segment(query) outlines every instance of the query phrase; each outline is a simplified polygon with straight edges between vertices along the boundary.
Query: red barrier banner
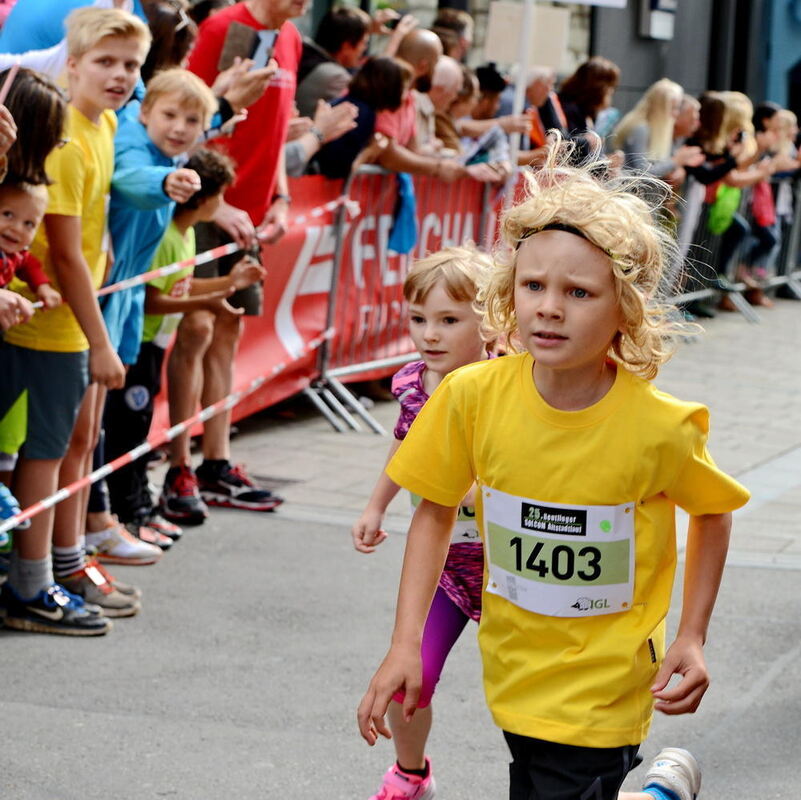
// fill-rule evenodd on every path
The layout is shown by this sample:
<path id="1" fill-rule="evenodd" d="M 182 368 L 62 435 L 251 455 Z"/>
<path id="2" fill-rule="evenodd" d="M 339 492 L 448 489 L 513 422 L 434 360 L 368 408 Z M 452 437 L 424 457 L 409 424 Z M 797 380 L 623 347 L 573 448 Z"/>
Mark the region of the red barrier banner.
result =
<path id="1" fill-rule="evenodd" d="M 483 239 L 484 185 L 468 179 L 448 185 L 427 177 L 415 178 L 418 230 L 418 243 L 408 256 L 391 252 L 388 245 L 397 203 L 397 182 L 394 175 L 360 174 L 353 179 L 348 196 L 359 208 L 350 203 L 344 211 L 340 265 L 333 322 L 334 335 L 330 345 L 331 367 L 340 368 L 415 353 L 408 333 L 402 286 L 411 258 L 419 258 L 445 246 Z M 234 385 L 243 385 L 280 363 L 289 363 L 284 371 L 232 409 L 235 420 L 277 403 L 307 387 L 320 374 L 317 354 L 307 352 L 307 344 L 325 328 L 336 257 L 338 201 L 342 196 L 343 182 L 312 175 L 290 180 L 292 200 L 289 231 L 276 245 L 264 245 L 262 255 L 267 273 L 264 284 L 264 311 L 260 317 L 244 317 L 244 332 L 235 363 Z M 396 367 L 350 374 L 344 381 L 390 374 Z M 163 396 L 153 426 L 167 427 L 166 401 Z"/>
<path id="2" fill-rule="evenodd" d="M 425 256 L 444 247 L 481 239 L 484 186 L 472 180 L 446 184 L 428 177 L 414 178 L 418 235 L 417 242 L 410 254 L 400 254 L 390 250 L 389 243 L 397 205 L 397 181 L 394 175 L 359 174 L 353 178 L 348 194 L 362 208 L 362 214 L 346 224 L 342 241 L 342 252 L 333 325 L 337 333 L 330 347 L 332 375 L 342 374 L 344 381 L 389 374 L 397 368 L 392 366 L 353 373 L 346 371 L 361 364 L 404 356 L 416 352 L 407 332 L 408 325 L 402 288 L 411 260 Z"/>

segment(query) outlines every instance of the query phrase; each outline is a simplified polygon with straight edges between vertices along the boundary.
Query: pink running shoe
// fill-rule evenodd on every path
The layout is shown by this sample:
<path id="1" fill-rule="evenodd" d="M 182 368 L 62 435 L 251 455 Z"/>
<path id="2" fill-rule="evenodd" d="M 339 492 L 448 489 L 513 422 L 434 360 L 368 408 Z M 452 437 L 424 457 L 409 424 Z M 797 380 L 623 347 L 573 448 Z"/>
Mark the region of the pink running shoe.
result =
<path id="1" fill-rule="evenodd" d="M 402 771 L 398 766 L 397 762 L 390 767 L 383 777 L 382 785 L 377 794 L 373 795 L 369 800 L 433 800 L 436 794 L 436 788 L 430 761 L 427 757 L 426 762 L 428 769 L 428 776 L 424 778 Z"/>

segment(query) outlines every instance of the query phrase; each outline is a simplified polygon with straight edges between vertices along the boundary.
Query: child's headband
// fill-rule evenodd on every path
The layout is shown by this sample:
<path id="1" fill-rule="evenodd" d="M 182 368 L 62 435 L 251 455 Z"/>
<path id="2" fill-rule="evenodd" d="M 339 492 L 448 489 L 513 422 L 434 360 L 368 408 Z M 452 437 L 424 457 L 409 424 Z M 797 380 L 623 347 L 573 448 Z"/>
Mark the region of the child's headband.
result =
<path id="1" fill-rule="evenodd" d="M 518 240 L 516 247 L 517 250 L 523 241 L 536 234 L 543 231 L 554 230 L 566 232 L 577 236 L 584 239 L 604 252 L 606 255 L 615 260 L 613 254 L 592 240 L 580 229 L 576 227 L 562 222 L 555 221 L 539 227 L 531 229 L 525 232 Z"/>

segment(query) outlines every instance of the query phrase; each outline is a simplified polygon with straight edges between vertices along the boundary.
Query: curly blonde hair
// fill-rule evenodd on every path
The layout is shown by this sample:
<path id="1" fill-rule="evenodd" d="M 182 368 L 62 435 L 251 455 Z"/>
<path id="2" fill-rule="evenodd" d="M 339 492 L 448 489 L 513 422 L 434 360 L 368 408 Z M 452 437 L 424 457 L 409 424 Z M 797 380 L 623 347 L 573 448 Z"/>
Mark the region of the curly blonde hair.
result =
<path id="1" fill-rule="evenodd" d="M 579 167 L 572 163 L 573 147 L 552 134 L 547 160 L 542 169 L 526 172 L 526 197 L 504 213 L 501 223 L 503 241 L 495 254 L 495 265 L 479 293 L 479 307 L 483 310 L 486 327 L 505 339 L 511 350 L 521 351 L 517 337 L 518 327 L 514 306 L 515 271 L 519 244 L 529 236 L 545 228 L 563 226 L 574 229 L 608 255 L 624 325 L 610 344 L 608 356 L 634 373 L 650 379 L 673 353 L 676 335 L 694 332 L 666 300 L 678 283 L 681 261 L 675 241 L 654 215 L 671 192 L 665 183 L 646 176 L 609 178 L 605 164 L 597 153 Z"/>

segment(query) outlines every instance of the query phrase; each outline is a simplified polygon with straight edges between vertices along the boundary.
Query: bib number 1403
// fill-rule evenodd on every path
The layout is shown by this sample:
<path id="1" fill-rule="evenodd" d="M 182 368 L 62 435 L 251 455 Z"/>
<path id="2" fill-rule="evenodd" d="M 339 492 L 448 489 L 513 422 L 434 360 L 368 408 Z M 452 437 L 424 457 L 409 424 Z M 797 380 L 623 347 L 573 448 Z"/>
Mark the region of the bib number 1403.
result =
<path id="1" fill-rule="evenodd" d="M 550 573 L 554 579 L 566 581 L 571 580 L 575 576 L 584 581 L 594 581 L 601 576 L 601 550 L 592 546 L 584 546 L 576 551 L 571 547 L 564 545 L 556 545 L 544 553 L 545 541 L 535 541 L 526 555 L 527 543 L 518 535 L 509 540 L 509 545 L 514 551 L 515 565 L 518 572 L 522 573 L 526 570 L 537 574 L 542 579 Z"/>

